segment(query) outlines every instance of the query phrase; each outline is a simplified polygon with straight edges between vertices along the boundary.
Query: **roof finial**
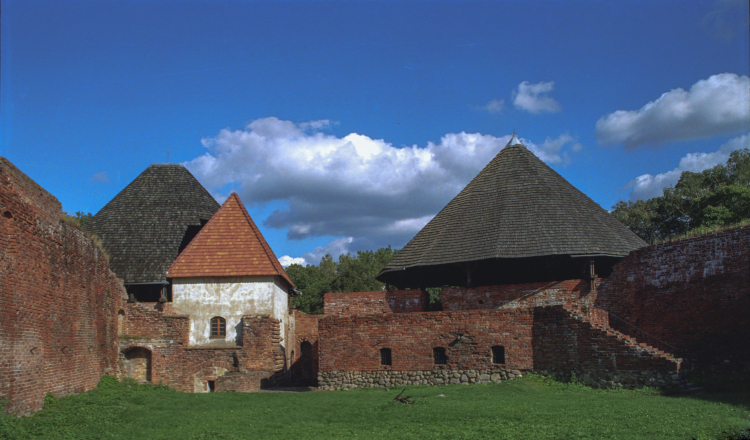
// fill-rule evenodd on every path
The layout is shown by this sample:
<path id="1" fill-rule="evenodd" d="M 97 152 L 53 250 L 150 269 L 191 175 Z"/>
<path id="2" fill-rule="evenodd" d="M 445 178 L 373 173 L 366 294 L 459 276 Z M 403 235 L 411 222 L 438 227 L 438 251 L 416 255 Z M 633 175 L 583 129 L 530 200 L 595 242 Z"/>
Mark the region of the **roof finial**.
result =
<path id="1" fill-rule="evenodd" d="M 511 138 L 506 146 L 519 145 L 523 145 L 523 144 L 516 134 L 515 130 L 514 128 L 513 134 Z"/>

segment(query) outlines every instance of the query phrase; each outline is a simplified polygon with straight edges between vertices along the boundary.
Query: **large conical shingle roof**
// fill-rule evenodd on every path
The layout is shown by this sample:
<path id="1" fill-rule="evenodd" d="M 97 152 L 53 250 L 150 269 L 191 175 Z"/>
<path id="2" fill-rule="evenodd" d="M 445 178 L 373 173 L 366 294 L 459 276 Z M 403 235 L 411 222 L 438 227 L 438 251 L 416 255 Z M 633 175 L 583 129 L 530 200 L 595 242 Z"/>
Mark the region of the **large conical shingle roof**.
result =
<path id="1" fill-rule="evenodd" d="M 166 283 L 166 271 L 181 249 L 198 230 L 219 209 L 219 204 L 182 164 L 152 164 L 109 202 L 85 225 L 85 229 L 100 237 L 104 247 L 110 255 L 110 268 L 127 284 L 150 283 Z"/>
<path id="2" fill-rule="evenodd" d="M 280 276 L 292 289 L 294 285 L 236 194 L 232 193 L 220 208 L 170 266 L 168 272 L 169 278 L 206 277 L 264 276 Z"/>
<path id="3" fill-rule="evenodd" d="M 395 275 L 405 285 L 430 285 L 422 280 L 415 282 L 403 281 L 409 278 L 408 272 L 425 274 L 424 268 L 441 266 L 449 267 L 468 262 L 487 261 L 505 261 L 553 256 L 580 257 L 623 257 L 632 250 L 643 247 L 646 243 L 538 158 L 518 141 L 508 145 L 444 208 L 399 252 L 377 277 L 382 281 L 393 280 Z M 493 266 L 493 270 L 502 270 L 502 266 Z"/>

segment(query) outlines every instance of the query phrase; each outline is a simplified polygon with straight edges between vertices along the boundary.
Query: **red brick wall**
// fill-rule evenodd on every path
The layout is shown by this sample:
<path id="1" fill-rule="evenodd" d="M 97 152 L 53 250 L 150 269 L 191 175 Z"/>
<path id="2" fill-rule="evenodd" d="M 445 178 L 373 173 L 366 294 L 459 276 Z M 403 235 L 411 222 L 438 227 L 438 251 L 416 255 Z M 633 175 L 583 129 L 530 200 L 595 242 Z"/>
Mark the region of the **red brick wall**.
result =
<path id="1" fill-rule="evenodd" d="M 445 289 L 441 292 L 443 308 L 445 310 L 461 310 L 494 309 L 502 307 L 530 307 L 548 305 L 574 304 L 575 303 L 586 304 L 590 307 L 594 303 L 596 296 L 596 291 L 590 291 L 588 281 L 577 279 L 559 281 L 474 287 L 460 287 Z M 596 285 L 600 283 L 602 279 L 596 279 Z"/>
<path id="2" fill-rule="evenodd" d="M 288 351 L 290 352 L 290 380 L 292 384 L 299 385 L 315 385 L 316 380 L 319 367 L 318 322 L 324 316 L 318 315 L 309 315 L 293 308 L 290 329 L 290 335 Z M 305 342 L 310 344 L 310 353 L 302 353 L 301 346 Z"/>
<path id="3" fill-rule="evenodd" d="M 208 346 L 189 346 L 190 317 L 186 315 L 179 315 L 163 312 L 161 308 L 170 309 L 158 303 L 128 303 L 127 307 L 125 335 L 120 338 L 120 376 L 124 376 L 124 353 L 139 347 L 147 349 L 151 354 L 151 381 L 155 383 L 160 381 L 181 391 L 194 392 L 197 383 L 205 388 L 207 380 L 217 381 L 217 391 L 236 385 L 238 391 L 259 388 L 261 379 L 266 384 L 283 379 L 284 353 L 280 343 L 280 322 L 273 317 L 249 315 L 243 317 L 243 346 L 218 347 Z M 230 379 L 217 379 L 227 372 L 233 372 Z"/>
<path id="4" fill-rule="evenodd" d="M 403 371 L 447 369 L 454 370 L 482 370 L 499 366 L 492 363 L 491 346 L 498 345 L 505 347 L 506 362 L 502 368 L 523 370 L 542 369 L 566 371 L 573 369 L 628 370 L 676 370 L 680 364 L 661 355 L 653 355 L 622 337 L 594 326 L 590 322 L 577 318 L 562 306 L 545 307 L 443 312 L 430 312 L 357 317 L 326 317 L 320 321 L 320 371 Z M 435 365 L 433 359 L 433 347 L 445 347 L 448 360 L 446 365 Z M 380 366 L 380 348 L 390 348 L 392 352 L 392 366 Z"/>
<path id="5" fill-rule="evenodd" d="M 0 397 L 10 399 L 11 403 L 7 410 L 17 414 L 29 414 L 41 408 L 45 394 L 50 392 L 60 396 L 87 390 L 96 386 L 101 375 L 115 373 L 117 358 L 117 313 L 124 303 L 125 291 L 121 282 L 111 271 L 101 251 L 79 230 L 60 221 L 62 215 L 61 206 L 56 199 L 4 159 L 0 159 Z"/>
<path id="6" fill-rule="evenodd" d="M 435 366 L 433 360 L 433 347 L 445 347 L 448 358 L 445 368 L 458 369 L 485 368 L 491 361 L 491 346 L 496 345 L 506 346 L 506 364 L 507 368 L 532 369 L 532 348 L 531 343 L 533 316 L 529 310 L 514 310 L 488 310 L 375 315 L 352 317 L 326 317 L 320 321 L 320 371 L 342 370 L 346 371 L 401 370 L 432 370 Z M 380 348 L 390 348 L 392 352 L 392 366 L 380 366 Z"/>
<path id="7" fill-rule="evenodd" d="M 674 347 L 690 360 L 690 367 L 715 369 L 750 370 L 750 351 L 747 343 L 750 339 L 750 226 L 678 241 L 650 246 L 633 252 L 614 266 L 614 273 L 601 284 L 596 305 Z M 611 319 L 612 326 L 628 334 L 635 333 L 629 326 L 616 319 Z M 655 340 L 651 345 L 660 345 Z"/>
<path id="8" fill-rule="evenodd" d="M 645 347 L 639 347 L 626 338 L 604 328 L 593 326 L 590 322 L 576 318 L 565 306 L 538 307 L 534 309 L 533 347 L 534 369 L 561 371 L 570 371 L 574 369 L 595 370 L 665 370 L 678 371 L 680 363 L 663 355 L 647 353 Z"/>
<path id="9" fill-rule="evenodd" d="M 324 315 L 329 316 L 361 316 L 373 314 L 392 313 L 420 312 L 426 310 L 426 294 L 420 290 L 392 290 L 390 291 L 356 292 L 338 293 L 326 293 L 324 297 Z"/>

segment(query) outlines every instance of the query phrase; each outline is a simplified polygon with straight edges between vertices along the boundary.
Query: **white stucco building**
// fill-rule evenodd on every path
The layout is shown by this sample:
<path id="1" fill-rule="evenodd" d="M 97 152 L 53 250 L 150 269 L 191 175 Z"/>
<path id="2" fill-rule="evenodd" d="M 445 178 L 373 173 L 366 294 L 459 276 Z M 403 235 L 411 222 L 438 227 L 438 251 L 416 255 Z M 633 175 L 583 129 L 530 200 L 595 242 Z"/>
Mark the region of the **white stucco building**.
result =
<path id="1" fill-rule="evenodd" d="M 179 255 L 168 269 L 167 277 L 172 279 L 172 303 L 175 313 L 190 315 L 190 346 L 223 346 L 242 345 L 242 317 L 246 315 L 268 315 L 280 320 L 281 345 L 285 346 L 289 325 L 289 302 L 294 286 L 238 197 L 234 192 Z"/>

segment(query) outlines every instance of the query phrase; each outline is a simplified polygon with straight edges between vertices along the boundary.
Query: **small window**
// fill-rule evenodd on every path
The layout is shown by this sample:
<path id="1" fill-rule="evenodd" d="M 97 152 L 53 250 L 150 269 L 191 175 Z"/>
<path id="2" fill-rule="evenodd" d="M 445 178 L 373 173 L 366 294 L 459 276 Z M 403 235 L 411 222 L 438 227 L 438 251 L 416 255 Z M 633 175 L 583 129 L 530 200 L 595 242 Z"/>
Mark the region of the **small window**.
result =
<path id="1" fill-rule="evenodd" d="M 434 364 L 446 364 L 447 362 L 446 349 L 442 347 L 437 347 L 433 348 L 433 354 Z"/>
<path id="2" fill-rule="evenodd" d="M 503 346 L 493 346 L 492 349 L 492 362 L 495 364 L 504 364 L 505 362 L 505 351 Z"/>
<path id="3" fill-rule="evenodd" d="M 215 317 L 211 319 L 211 331 L 210 338 L 222 338 L 226 337 L 226 320 L 221 317 Z"/>
<path id="4" fill-rule="evenodd" d="M 381 348 L 380 351 L 380 355 L 381 365 L 392 365 L 391 349 L 389 348 Z"/>

